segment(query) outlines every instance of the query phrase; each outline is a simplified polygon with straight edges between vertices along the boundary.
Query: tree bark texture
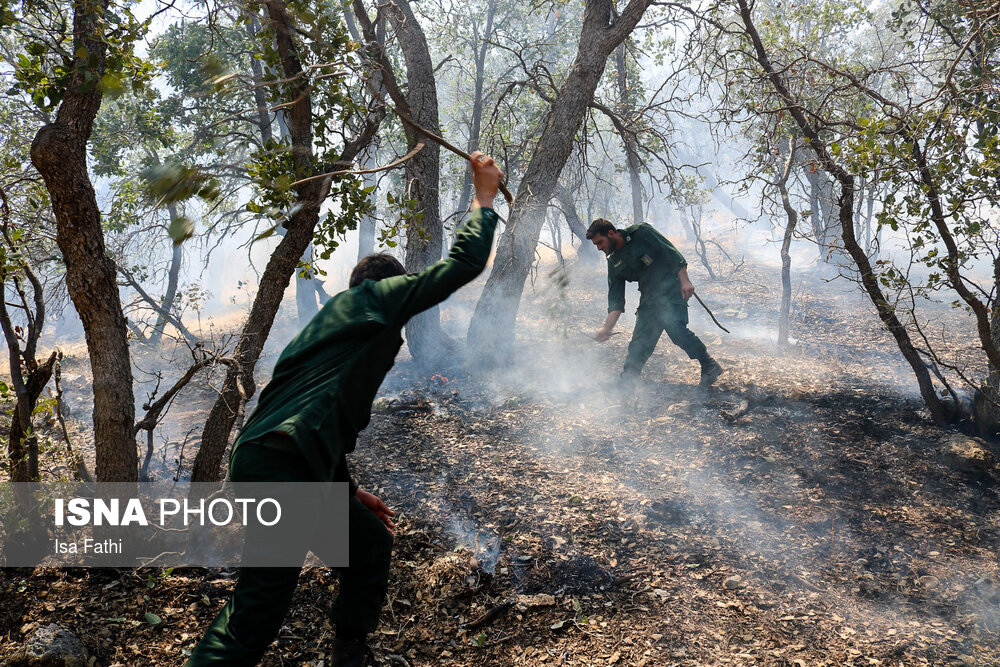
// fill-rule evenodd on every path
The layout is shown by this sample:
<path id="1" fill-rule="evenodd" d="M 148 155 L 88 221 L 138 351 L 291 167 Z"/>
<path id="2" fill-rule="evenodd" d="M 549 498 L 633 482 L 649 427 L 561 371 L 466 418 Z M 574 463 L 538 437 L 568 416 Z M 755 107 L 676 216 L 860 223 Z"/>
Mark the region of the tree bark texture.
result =
<path id="1" fill-rule="evenodd" d="M 741 18 L 747 33 L 753 44 L 757 60 L 783 103 L 788 106 L 790 113 L 818 159 L 820 166 L 834 177 L 840 185 L 841 193 L 838 201 L 839 219 L 845 247 L 857 266 L 862 283 L 883 323 L 894 337 L 902 354 L 913 370 L 922 397 L 935 423 L 944 424 L 946 417 L 944 407 L 936 393 L 927 367 L 912 343 L 908 332 L 896 315 L 895 308 L 885 297 L 865 251 L 860 247 L 854 234 L 853 201 L 855 194 L 854 177 L 833 160 L 816 130 L 807 118 L 803 109 L 793 97 L 770 61 L 769 57 L 753 22 L 747 0 L 738 0 Z"/>
<path id="2" fill-rule="evenodd" d="M 408 272 L 415 273 L 441 259 L 444 238 L 440 213 L 440 148 L 435 142 L 427 142 L 424 149 L 405 163 L 406 197 L 415 201 L 416 205 L 407 228 L 404 266 Z M 434 71 L 425 35 L 412 11 L 408 0 L 390 0 L 391 9 L 388 14 L 405 61 L 408 87 L 406 100 L 410 116 L 417 124 L 440 136 L 438 102 Z M 440 310 L 436 306 L 412 318 L 406 325 L 406 340 L 413 360 L 421 366 L 432 366 L 440 361 L 450 342 L 440 327 Z M 412 150 L 422 138 L 406 125 L 408 149 Z"/>
<path id="3" fill-rule="evenodd" d="M 574 138 L 582 123 L 611 53 L 632 31 L 649 4 L 649 0 L 631 0 L 618 18 L 611 22 L 613 0 L 589 0 L 586 6 L 577 55 L 566 80 L 560 88 L 552 105 L 534 153 L 519 187 L 507 224 L 499 241 L 493 267 L 471 321 L 468 334 L 469 347 L 475 349 L 482 363 L 489 365 L 504 363 L 513 342 L 515 320 L 526 278 L 531 267 L 547 207 L 556 189 L 560 174 L 572 151 Z"/>
<path id="4" fill-rule="evenodd" d="M 87 168 L 87 143 L 103 96 L 95 83 L 104 74 L 107 46 L 101 34 L 100 16 L 108 10 L 108 0 L 99 0 L 92 3 L 77 3 L 74 10 L 73 35 L 74 70 L 54 122 L 41 128 L 32 142 L 30 158 L 44 180 L 49 192 L 56 221 L 56 238 L 65 262 L 67 289 L 83 324 L 93 377 L 94 401 L 93 419 L 96 449 L 96 474 L 98 481 L 135 482 L 138 474 L 138 454 L 132 431 L 135 412 L 126 322 L 121 309 L 115 266 L 106 251 L 98 206 Z"/>

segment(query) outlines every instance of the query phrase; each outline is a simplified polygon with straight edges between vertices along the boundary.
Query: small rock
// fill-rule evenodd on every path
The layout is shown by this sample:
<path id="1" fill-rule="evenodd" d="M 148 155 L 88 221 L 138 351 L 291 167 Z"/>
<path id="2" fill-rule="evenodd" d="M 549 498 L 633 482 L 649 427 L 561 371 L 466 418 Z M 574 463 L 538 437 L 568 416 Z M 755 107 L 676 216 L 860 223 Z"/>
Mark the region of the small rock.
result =
<path id="1" fill-rule="evenodd" d="M 50 624 L 35 630 L 19 651 L 13 663 L 27 667 L 88 667 L 88 653 L 78 638 L 72 633 L 56 624 Z"/>
<path id="2" fill-rule="evenodd" d="M 996 464 L 995 457 L 986 447 L 984 441 L 977 438 L 973 438 L 960 434 L 952 434 L 942 439 L 941 452 L 947 462 L 960 470 L 967 472 L 981 473 L 994 469 Z"/>
<path id="3" fill-rule="evenodd" d="M 728 577 L 723 581 L 723 587 L 729 590 L 734 590 L 740 587 L 742 582 L 741 577 L 737 575 L 732 576 Z"/>
<path id="4" fill-rule="evenodd" d="M 938 578 L 930 575 L 929 575 L 919 577 L 918 582 L 920 585 L 928 589 L 933 589 L 937 588 L 940 582 Z"/>

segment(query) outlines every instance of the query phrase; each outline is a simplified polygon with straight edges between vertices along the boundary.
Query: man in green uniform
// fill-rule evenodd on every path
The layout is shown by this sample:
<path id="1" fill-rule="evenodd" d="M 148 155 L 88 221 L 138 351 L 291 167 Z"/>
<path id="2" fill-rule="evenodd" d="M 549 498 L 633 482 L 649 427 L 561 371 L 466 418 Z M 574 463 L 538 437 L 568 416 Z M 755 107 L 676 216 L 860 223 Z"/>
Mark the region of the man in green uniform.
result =
<path id="1" fill-rule="evenodd" d="M 664 330 L 672 342 L 701 364 L 701 387 L 707 387 L 714 383 L 723 372 L 722 367 L 709 354 L 704 344 L 688 327 L 687 300 L 696 292 L 687 274 L 687 264 L 680 252 L 664 237 L 648 224 L 640 223 L 619 231 L 606 219 L 597 219 L 589 227 L 586 236 L 596 247 L 607 255 L 608 267 L 609 303 L 607 319 L 594 337 L 601 342 L 608 339 L 625 307 L 625 282 L 637 282 L 640 296 L 636 320 L 622 375 L 626 379 L 637 377 L 656 345 Z"/>
<path id="2" fill-rule="evenodd" d="M 489 256 L 497 218 L 492 206 L 502 175 L 490 157 L 474 152 L 472 162 L 475 196 L 472 216 L 461 232 L 447 258 L 414 275 L 406 275 L 398 260 L 384 253 L 363 258 L 352 272 L 349 289 L 333 297 L 283 351 L 255 409 L 233 447 L 229 477 L 236 482 L 349 482 L 351 491 L 349 514 L 349 567 L 341 570 L 339 593 L 328 614 L 337 634 L 330 654 L 335 667 L 359 667 L 367 662 L 366 636 L 377 627 L 387 587 L 394 526 L 391 512 L 379 499 L 350 483 L 344 456 L 355 448 L 357 434 L 369 424 L 371 404 L 403 341 L 400 333 L 409 318 L 439 303 L 481 273 Z M 256 665 L 278 632 L 291 602 L 301 568 L 243 567 L 233 595 L 217 616 L 186 664 L 190 667 L 205 665 Z M 302 556 L 318 541 L 332 538 L 319 527 L 315 536 L 288 536 L 293 540 L 302 539 Z M 251 548 L 251 537 L 248 533 L 244 549 Z"/>

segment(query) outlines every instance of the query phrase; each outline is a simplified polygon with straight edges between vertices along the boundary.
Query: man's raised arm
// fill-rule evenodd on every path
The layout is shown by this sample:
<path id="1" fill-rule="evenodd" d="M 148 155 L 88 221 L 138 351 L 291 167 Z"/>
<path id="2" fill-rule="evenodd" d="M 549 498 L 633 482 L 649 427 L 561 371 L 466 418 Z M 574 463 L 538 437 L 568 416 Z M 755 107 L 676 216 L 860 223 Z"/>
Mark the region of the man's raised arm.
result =
<path id="1" fill-rule="evenodd" d="M 503 174 L 495 164 L 492 158 L 477 151 L 470 156 L 475 190 L 471 216 L 459 233 L 448 257 L 431 265 L 418 274 L 391 277 L 377 282 L 374 288 L 386 299 L 387 312 L 393 312 L 393 321 L 404 322 L 414 315 L 441 302 L 462 286 L 476 278 L 484 269 L 490 253 L 497 217 L 492 208 Z"/>

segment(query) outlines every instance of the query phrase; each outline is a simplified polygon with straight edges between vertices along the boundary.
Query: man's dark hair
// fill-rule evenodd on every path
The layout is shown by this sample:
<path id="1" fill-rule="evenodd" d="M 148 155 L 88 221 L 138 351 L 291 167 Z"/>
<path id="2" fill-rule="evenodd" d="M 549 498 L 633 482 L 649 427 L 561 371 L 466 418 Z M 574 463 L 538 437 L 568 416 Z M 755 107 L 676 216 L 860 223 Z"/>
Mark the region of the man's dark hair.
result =
<path id="1" fill-rule="evenodd" d="M 405 273 L 405 269 L 397 259 L 388 253 L 383 252 L 369 255 L 361 259 L 353 269 L 349 281 L 349 287 L 354 287 L 361 284 L 365 280 L 370 279 L 376 281 Z"/>
<path id="2" fill-rule="evenodd" d="M 598 218 L 593 221 L 587 230 L 585 239 L 590 240 L 597 235 L 607 236 L 609 232 L 617 230 L 610 221 L 602 218 Z"/>

